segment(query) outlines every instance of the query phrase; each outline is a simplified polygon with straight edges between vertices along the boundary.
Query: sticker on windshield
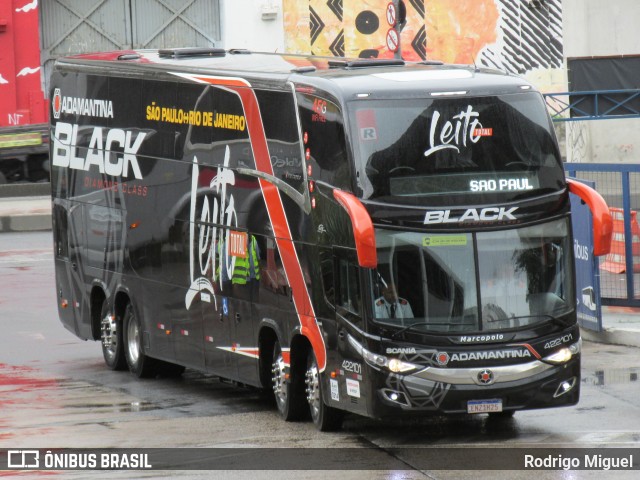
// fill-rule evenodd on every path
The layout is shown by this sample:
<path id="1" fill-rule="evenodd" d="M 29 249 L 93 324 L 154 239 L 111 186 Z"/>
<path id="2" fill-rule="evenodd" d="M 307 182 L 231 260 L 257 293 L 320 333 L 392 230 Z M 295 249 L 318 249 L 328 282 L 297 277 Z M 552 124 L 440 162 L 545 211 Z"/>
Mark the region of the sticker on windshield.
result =
<path id="1" fill-rule="evenodd" d="M 368 141 L 377 140 L 377 127 L 375 114 L 375 110 L 371 109 L 363 109 L 356 111 L 356 118 L 360 134 L 360 141 Z"/>
<path id="2" fill-rule="evenodd" d="M 424 152 L 424 156 L 427 157 L 439 151 L 446 149 L 451 149 L 459 153 L 461 147 L 468 147 L 472 143 L 477 143 L 484 136 L 492 136 L 493 132 L 493 128 L 484 128 L 479 119 L 480 113 L 474 110 L 472 105 L 468 105 L 466 110 L 463 110 L 458 114 L 440 124 L 441 113 L 437 110 L 434 111 L 432 116 L 429 136 L 430 148 Z M 491 135 L 488 135 L 490 130 Z"/>
<path id="3" fill-rule="evenodd" d="M 422 245 L 425 247 L 448 246 L 467 246 L 467 236 L 464 234 L 460 235 L 448 235 L 428 236 L 424 236 L 422 240 Z"/>

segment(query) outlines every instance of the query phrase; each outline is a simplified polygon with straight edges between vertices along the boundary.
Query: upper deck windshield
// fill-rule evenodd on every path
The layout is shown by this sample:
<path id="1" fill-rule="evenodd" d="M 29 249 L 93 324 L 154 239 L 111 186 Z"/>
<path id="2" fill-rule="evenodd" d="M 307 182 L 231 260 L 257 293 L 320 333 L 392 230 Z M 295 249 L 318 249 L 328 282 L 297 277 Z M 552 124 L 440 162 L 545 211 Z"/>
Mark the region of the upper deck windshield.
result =
<path id="1" fill-rule="evenodd" d="M 499 203 L 564 189 L 564 174 L 553 130 L 541 96 L 533 92 L 497 96 L 477 97 L 430 98 L 403 100 L 358 100 L 349 103 L 352 136 L 354 140 L 358 185 L 364 198 L 391 201 L 398 204 L 421 205 L 458 205 L 480 203 L 479 196 L 483 195 L 481 203 Z"/>
<path id="2" fill-rule="evenodd" d="M 437 234 L 376 229 L 376 238 L 379 264 L 371 273 L 372 302 L 374 322 L 400 327 L 415 325 L 412 331 L 449 333 L 498 331 L 528 327 L 562 317 L 572 311 L 575 298 L 573 293 L 568 219 L 564 218 L 540 225 L 500 231 L 450 234 Z"/>

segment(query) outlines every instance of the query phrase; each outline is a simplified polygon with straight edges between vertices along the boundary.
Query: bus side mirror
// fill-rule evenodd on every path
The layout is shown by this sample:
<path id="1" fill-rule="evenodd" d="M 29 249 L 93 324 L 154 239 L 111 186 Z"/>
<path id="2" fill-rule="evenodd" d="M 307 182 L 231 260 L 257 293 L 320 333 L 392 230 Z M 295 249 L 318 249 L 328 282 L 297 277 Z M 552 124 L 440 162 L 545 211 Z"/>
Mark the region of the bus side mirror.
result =
<path id="1" fill-rule="evenodd" d="M 610 253 L 613 228 L 613 221 L 608 207 L 602 196 L 596 191 L 590 187 L 584 184 L 571 179 L 567 179 L 569 191 L 582 199 L 589 207 L 593 217 L 593 230 L 594 244 L 593 253 L 596 257 Z"/>
<path id="2" fill-rule="evenodd" d="M 377 268 L 377 256 L 375 234 L 371 218 L 363 204 L 352 194 L 338 189 L 334 189 L 333 194 L 338 203 L 346 210 L 351 220 L 359 266 L 366 268 Z"/>

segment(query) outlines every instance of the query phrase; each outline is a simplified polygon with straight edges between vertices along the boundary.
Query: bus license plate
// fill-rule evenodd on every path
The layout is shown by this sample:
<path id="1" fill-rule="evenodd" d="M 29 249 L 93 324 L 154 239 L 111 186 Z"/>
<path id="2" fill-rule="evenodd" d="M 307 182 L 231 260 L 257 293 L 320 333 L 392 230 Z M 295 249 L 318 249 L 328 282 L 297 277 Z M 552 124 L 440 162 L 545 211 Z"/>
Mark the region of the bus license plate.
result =
<path id="1" fill-rule="evenodd" d="M 484 413 L 502 412 L 502 399 L 489 399 L 487 400 L 474 400 L 468 401 L 467 406 L 467 411 L 469 414 Z"/>

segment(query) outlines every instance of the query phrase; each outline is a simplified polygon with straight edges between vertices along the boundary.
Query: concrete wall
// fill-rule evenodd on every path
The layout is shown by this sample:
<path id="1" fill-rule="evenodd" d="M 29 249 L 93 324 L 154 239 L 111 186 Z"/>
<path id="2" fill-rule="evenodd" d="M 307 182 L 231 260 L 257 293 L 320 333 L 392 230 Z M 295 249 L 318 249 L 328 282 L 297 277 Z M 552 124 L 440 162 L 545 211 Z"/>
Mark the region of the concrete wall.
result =
<path id="1" fill-rule="evenodd" d="M 640 22 L 640 1 L 636 0 L 563 0 L 564 53 L 566 57 L 603 56 L 616 55 L 640 55 L 640 35 L 638 35 L 638 26 Z"/>
<path id="2" fill-rule="evenodd" d="M 284 52 L 284 34 L 282 0 L 221 0 L 221 9 L 222 43 L 221 48 L 244 48 L 256 51 L 273 52 Z"/>
<path id="3" fill-rule="evenodd" d="M 640 0 L 563 0 L 564 58 L 579 57 L 631 55 L 640 55 L 640 36 L 637 31 L 640 20 Z M 574 122 L 566 127 L 567 160 L 579 162 L 628 163 L 640 163 L 640 118 L 624 120 L 603 120 Z"/>

